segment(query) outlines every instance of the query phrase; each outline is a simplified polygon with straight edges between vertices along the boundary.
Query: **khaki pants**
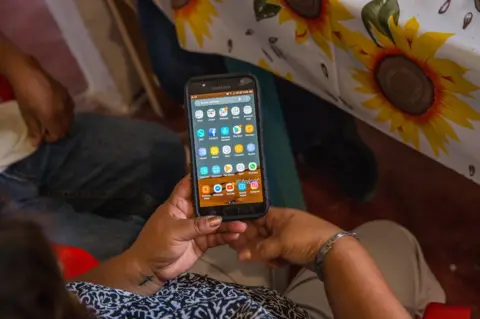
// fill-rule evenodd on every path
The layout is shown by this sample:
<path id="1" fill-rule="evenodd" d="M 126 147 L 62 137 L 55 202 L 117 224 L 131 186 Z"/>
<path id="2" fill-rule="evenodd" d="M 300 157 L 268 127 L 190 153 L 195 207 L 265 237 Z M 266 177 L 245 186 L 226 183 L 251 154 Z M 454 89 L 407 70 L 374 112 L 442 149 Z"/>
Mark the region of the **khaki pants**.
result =
<path id="1" fill-rule="evenodd" d="M 400 301 L 412 315 L 422 315 L 426 305 L 432 302 L 445 303 L 445 293 L 426 263 L 419 245 L 414 236 L 404 228 L 392 222 L 386 221 L 374 221 L 363 225 L 355 230 L 365 248 L 375 261 L 382 272 L 387 282 Z M 327 319 L 334 318 L 326 296 L 323 284 L 312 271 L 302 269 L 289 285 L 287 285 L 287 277 L 288 269 L 277 270 L 273 272 L 262 265 L 255 263 L 238 263 L 236 253 L 228 247 L 218 247 L 207 252 L 193 267 L 190 271 L 198 274 L 207 275 L 219 281 L 230 282 L 251 286 L 266 286 L 281 292 L 308 312 L 313 319 Z"/>

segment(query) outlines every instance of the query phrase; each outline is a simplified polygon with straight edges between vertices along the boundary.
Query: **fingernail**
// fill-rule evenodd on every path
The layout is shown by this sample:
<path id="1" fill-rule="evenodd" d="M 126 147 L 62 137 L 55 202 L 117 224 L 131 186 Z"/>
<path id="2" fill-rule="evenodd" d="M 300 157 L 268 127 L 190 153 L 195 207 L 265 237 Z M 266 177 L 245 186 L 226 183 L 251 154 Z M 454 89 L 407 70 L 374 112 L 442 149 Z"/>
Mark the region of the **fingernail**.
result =
<path id="1" fill-rule="evenodd" d="M 213 216 L 215 217 L 210 217 L 208 220 L 209 226 L 213 228 L 214 227 L 216 227 L 220 225 L 222 221 L 222 218 L 219 216 Z"/>

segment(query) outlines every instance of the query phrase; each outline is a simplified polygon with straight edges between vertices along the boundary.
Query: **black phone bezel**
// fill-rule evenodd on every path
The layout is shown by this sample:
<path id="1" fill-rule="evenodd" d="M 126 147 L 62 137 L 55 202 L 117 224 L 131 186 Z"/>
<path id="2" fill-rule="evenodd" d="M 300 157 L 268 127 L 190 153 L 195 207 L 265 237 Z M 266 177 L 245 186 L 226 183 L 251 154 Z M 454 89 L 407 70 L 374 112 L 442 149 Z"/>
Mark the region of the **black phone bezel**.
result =
<path id="1" fill-rule="evenodd" d="M 191 78 L 185 86 L 185 97 L 189 131 L 191 158 L 191 175 L 195 213 L 198 216 L 221 216 L 223 220 L 241 220 L 256 219 L 264 216 L 267 212 L 269 207 L 268 184 L 266 173 L 263 138 L 263 120 L 260 103 L 260 93 L 257 79 L 253 74 L 226 74 L 195 77 Z M 244 89 L 254 89 L 255 108 L 258 142 L 259 156 L 261 167 L 261 174 L 263 197 L 263 202 L 259 203 L 239 204 L 205 207 L 200 207 L 199 202 L 199 196 L 197 172 L 197 168 L 193 127 L 193 110 L 190 99 L 190 95 L 226 92 L 239 90 Z M 248 84 L 241 84 L 240 81 L 247 78 L 251 79 L 254 87 Z M 212 87 L 219 87 L 223 88 L 219 90 L 212 90 Z"/>

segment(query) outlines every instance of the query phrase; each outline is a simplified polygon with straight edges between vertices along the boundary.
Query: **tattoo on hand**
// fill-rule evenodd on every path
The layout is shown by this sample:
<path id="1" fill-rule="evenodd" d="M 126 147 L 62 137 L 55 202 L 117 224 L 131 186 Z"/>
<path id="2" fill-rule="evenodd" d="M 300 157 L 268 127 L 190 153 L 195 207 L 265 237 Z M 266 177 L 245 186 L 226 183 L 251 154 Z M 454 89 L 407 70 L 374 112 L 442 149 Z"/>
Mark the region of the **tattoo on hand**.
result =
<path id="1" fill-rule="evenodd" d="M 139 283 L 139 286 L 143 286 L 149 283 L 153 282 L 154 276 L 155 275 L 149 275 L 151 276 L 146 276 L 144 279 L 144 280 Z"/>

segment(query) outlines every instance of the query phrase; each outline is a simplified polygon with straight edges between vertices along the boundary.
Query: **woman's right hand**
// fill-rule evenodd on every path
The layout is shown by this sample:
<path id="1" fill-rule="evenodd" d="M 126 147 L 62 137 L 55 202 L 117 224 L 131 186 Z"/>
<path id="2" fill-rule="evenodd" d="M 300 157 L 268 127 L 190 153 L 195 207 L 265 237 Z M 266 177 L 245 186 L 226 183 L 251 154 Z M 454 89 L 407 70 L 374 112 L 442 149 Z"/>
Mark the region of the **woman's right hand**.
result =
<path id="1" fill-rule="evenodd" d="M 239 259 L 243 261 L 262 261 L 270 265 L 277 265 L 279 261 L 286 261 L 290 263 L 312 268 L 316 255 L 325 242 L 334 235 L 341 231 L 340 228 L 326 221 L 304 211 L 293 209 L 272 207 L 265 217 L 252 222 L 247 223 L 247 229 L 245 233 L 241 234 L 239 239 L 229 244 L 238 252 Z"/>

